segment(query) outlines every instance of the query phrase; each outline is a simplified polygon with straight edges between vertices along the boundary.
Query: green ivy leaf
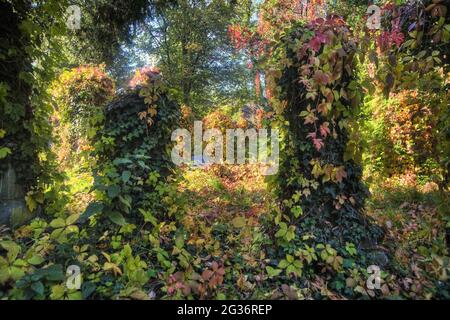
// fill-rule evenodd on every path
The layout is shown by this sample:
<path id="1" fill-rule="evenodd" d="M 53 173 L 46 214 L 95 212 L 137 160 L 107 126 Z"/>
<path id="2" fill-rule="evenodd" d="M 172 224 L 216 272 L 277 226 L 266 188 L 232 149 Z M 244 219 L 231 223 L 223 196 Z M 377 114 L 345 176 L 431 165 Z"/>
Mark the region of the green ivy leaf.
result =
<path id="1" fill-rule="evenodd" d="M 270 266 L 268 266 L 267 265 L 266 270 L 270 278 L 274 277 L 279 275 L 282 271 L 281 269 L 277 269 Z"/>
<path id="2" fill-rule="evenodd" d="M 123 172 L 121 177 L 123 182 L 126 183 L 130 180 L 131 174 L 131 172 L 127 170 L 128 171 L 125 171 Z"/>
<path id="3" fill-rule="evenodd" d="M 2 147 L 1 149 L 0 147 L 0 159 L 2 159 L 6 157 L 10 154 L 11 154 L 11 150 L 10 149 L 6 147 Z"/>
<path id="4" fill-rule="evenodd" d="M 44 293 L 44 286 L 41 281 L 32 283 L 31 288 L 34 291 L 39 295 L 43 295 Z"/>
<path id="5" fill-rule="evenodd" d="M 8 261 L 13 262 L 16 258 L 19 253 L 20 253 L 21 249 L 21 247 L 13 241 L 6 240 L 4 241 L 0 241 L 0 246 L 7 251 L 7 255 Z"/>
<path id="6" fill-rule="evenodd" d="M 72 214 L 66 219 L 65 223 L 67 227 L 68 226 L 73 224 L 78 220 L 79 216 L 78 214 Z"/>
<path id="7" fill-rule="evenodd" d="M 52 265 L 44 269 L 41 269 L 44 274 L 46 279 L 49 281 L 60 281 L 64 280 L 65 276 L 62 270 L 62 266 L 58 264 L 59 265 Z"/>
<path id="8" fill-rule="evenodd" d="M 286 269 L 289 265 L 289 262 L 286 260 L 281 260 L 278 265 L 278 267 L 282 269 Z"/>
<path id="9" fill-rule="evenodd" d="M 113 211 L 109 213 L 108 216 L 111 221 L 120 226 L 124 226 L 126 223 L 126 221 L 122 214 L 116 211 Z"/>
<path id="10" fill-rule="evenodd" d="M 65 220 L 61 218 L 59 218 L 52 220 L 50 223 L 50 225 L 51 227 L 56 229 L 57 228 L 62 228 L 66 226 L 66 224 Z"/>
<path id="11" fill-rule="evenodd" d="M 287 224 L 283 222 L 279 223 L 280 229 L 276 232 L 275 237 L 279 237 L 280 238 L 285 236 L 287 232 Z"/>
<path id="12" fill-rule="evenodd" d="M 83 298 L 83 299 L 87 299 L 96 289 L 96 285 L 92 282 L 90 281 L 86 281 L 88 282 L 83 282 L 82 287 L 81 285 L 81 290 Z"/>
<path id="13" fill-rule="evenodd" d="M 140 208 L 137 210 L 143 215 L 144 219 L 145 222 L 149 222 L 155 227 L 157 226 L 158 222 L 158 220 L 154 217 L 150 211 L 146 211 Z"/>
<path id="14" fill-rule="evenodd" d="M 103 203 L 99 202 L 93 202 L 89 204 L 84 213 L 80 216 L 80 220 L 81 222 L 85 221 L 90 217 L 96 214 L 101 213 L 104 207 Z"/>
<path id="15" fill-rule="evenodd" d="M 295 207 L 291 208 L 291 212 L 292 212 L 295 218 L 298 218 L 303 212 L 302 208 L 299 206 L 293 206 Z"/>
<path id="16" fill-rule="evenodd" d="M 114 198 L 118 196 L 119 195 L 121 190 L 119 186 L 115 185 L 110 185 L 112 186 L 109 186 L 107 191 L 110 198 Z"/>
<path id="17" fill-rule="evenodd" d="M 36 254 L 34 255 L 26 261 L 30 264 L 33 265 L 38 265 L 45 261 L 45 259 L 41 256 Z"/>
<path id="18" fill-rule="evenodd" d="M 75 291 L 73 292 L 69 292 L 67 295 L 68 299 L 71 300 L 81 300 L 83 299 L 82 292 L 80 291 Z"/>
<path id="19" fill-rule="evenodd" d="M 65 291 L 65 290 L 64 286 L 60 285 L 56 285 L 51 288 L 52 294 L 51 292 L 50 298 L 54 300 L 58 300 L 63 299 Z"/>

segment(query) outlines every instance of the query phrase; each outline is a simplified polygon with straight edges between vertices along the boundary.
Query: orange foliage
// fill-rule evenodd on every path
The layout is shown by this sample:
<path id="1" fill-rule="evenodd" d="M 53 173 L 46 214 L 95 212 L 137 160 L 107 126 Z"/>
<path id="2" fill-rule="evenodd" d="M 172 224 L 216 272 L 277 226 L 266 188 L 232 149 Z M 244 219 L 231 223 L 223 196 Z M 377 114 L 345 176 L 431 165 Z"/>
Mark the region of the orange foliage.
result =
<path id="1" fill-rule="evenodd" d="M 385 122 L 388 126 L 387 132 L 389 141 L 392 143 L 396 152 L 390 160 L 391 166 L 398 169 L 412 169 L 417 165 L 424 162 L 435 153 L 436 139 L 434 132 L 437 125 L 438 119 L 433 113 L 433 106 L 424 102 L 418 95 L 417 91 L 413 90 L 405 90 L 398 93 L 395 97 L 399 103 L 389 105 L 384 115 Z"/>
<path id="2" fill-rule="evenodd" d="M 229 116 L 222 111 L 220 110 L 215 110 L 203 118 L 203 128 L 206 129 L 211 129 L 215 128 L 220 129 L 224 134 L 226 131 L 226 129 L 230 129 L 234 128 L 234 123 L 230 116 Z"/>
<path id="3" fill-rule="evenodd" d="M 141 86 L 145 84 L 150 80 L 151 80 L 160 75 L 160 71 L 159 68 L 152 66 L 146 66 L 142 68 L 137 70 L 136 71 L 132 79 L 130 80 L 129 85 L 131 88 L 135 88 L 137 86 Z"/>

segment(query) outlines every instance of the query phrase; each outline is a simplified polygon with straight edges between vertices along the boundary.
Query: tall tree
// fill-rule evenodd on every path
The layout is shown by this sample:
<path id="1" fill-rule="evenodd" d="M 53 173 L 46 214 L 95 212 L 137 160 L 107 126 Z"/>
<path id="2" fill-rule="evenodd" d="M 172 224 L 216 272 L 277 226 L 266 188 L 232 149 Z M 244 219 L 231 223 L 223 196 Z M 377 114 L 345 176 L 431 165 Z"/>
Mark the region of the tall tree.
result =
<path id="1" fill-rule="evenodd" d="M 250 5 L 250 1 L 242 1 L 239 5 L 232 1 L 210 0 L 179 0 L 175 6 L 167 6 L 157 8 L 155 17 L 151 17 L 143 26 L 135 42 L 136 48 L 135 55 L 137 64 L 145 64 L 145 59 L 149 53 L 155 54 L 160 59 L 158 64 L 174 92 L 177 99 L 180 103 L 190 106 L 200 112 L 213 103 L 214 97 L 220 96 L 224 98 L 231 93 L 239 92 L 238 87 L 248 82 L 249 72 L 245 70 L 244 62 L 235 57 L 227 35 L 227 29 L 233 20 L 241 16 L 244 12 L 244 8 Z M 245 89 L 241 94 L 246 94 Z"/>
<path id="2" fill-rule="evenodd" d="M 128 72 L 126 54 L 122 49 L 126 45 L 131 43 L 131 41 L 138 30 L 138 26 L 146 19 L 155 15 L 155 11 L 167 6 L 171 6 L 175 4 L 176 0 L 130 0 L 126 1 L 114 0 L 76 0 L 70 3 L 79 7 L 81 12 L 81 18 L 79 28 L 71 31 L 65 39 L 66 42 L 64 46 L 72 66 L 89 63 L 96 64 L 105 63 L 108 69 L 115 77 L 119 78 Z"/>

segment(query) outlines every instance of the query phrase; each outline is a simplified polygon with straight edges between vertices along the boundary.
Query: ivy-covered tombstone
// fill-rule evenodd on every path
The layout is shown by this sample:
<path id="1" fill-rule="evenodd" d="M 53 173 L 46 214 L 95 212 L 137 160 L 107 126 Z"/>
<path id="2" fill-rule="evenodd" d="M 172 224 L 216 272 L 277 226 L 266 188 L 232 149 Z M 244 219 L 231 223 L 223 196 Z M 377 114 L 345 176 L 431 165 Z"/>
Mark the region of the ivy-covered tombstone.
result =
<path id="1" fill-rule="evenodd" d="M 346 242 L 358 243 L 361 249 L 373 249 L 383 234 L 382 230 L 374 225 L 363 213 L 364 200 L 369 193 L 361 181 L 362 172 L 359 162 L 358 128 L 355 119 L 361 100 L 361 89 L 356 80 L 354 55 L 357 47 L 345 22 L 336 16 L 326 19 L 317 19 L 307 24 L 303 23 L 296 24 L 282 37 L 280 46 L 275 50 L 275 56 L 282 56 L 279 63 L 280 72 L 275 72 L 277 87 L 273 89 L 277 95 L 275 106 L 285 138 L 278 180 L 279 192 L 285 220 L 295 227 L 298 235 L 311 235 L 316 243 L 328 243 L 337 248 L 343 247 Z"/>
<path id="2" fill-rule="evenodd" d="M 102 194 L 98 202 L 93 202 L 87 209 L 82 219 L 101 211 L 107 216 L 112 223 L 122 226 L 128 223 L 140 223 L 143 218 L 141 212 L 151 210 L 152 214 L 165 211 L 161 198 L 164 191 L 158 189 L 158 185 L 164 182 L 174 167 L 170 154 L 173 143 L 171 139 L 172 131 L 177 128 L 181 115 L 179 105 L 169 98 L 166 85 L 162 76 L 156 68 L 145 68 L 136 72 L 135 77 L 131 80 L 129 88 L 119 93 L 116 98 L 106 107 L 104 128 L 97 133 L 95 147 L 95 154 L 98 159 L 98 165 L 94 171 L 95 179 L 94 188 Z"/>

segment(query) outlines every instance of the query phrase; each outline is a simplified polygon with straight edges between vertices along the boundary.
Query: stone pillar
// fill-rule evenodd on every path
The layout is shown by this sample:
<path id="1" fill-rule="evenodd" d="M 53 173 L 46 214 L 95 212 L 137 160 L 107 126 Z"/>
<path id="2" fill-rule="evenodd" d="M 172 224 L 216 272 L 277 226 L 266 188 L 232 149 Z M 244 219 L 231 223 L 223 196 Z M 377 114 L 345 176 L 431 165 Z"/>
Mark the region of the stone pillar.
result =
<path id="1" fill-rule="evenodd" d="M 31 219 L 33 215 L 28 211 L 25 201 L 25 196 L 24 187 L 16 183 L 16 174 L 11 164 L 9 164 L 7 170 L 0 175 L 0 225 L 6 225 L 10 227 L 16 227 Z"/>

